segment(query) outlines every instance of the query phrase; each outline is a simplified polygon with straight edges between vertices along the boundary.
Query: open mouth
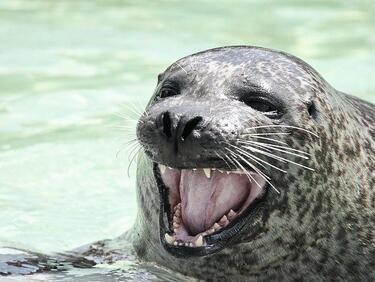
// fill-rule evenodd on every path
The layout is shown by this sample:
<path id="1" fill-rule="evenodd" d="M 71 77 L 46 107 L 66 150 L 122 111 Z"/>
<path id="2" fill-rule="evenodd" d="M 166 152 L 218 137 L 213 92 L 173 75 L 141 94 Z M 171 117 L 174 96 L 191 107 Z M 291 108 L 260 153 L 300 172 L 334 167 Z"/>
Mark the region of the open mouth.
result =
<path id="1" fill-rule="evenodd" d="M 175 169 L 159 164 L 155 164 L 154 171 L 161 195 L 160 234 L 162 242 L 167 251 L 176 256 L 200 256 L 210 254 L 223 248 L 233 241 L 247 222 L 252 219 L 256 210 L 266 196 L 268 184 L 261 175 L 253 171 L 225 170 L 213 168 L 201 168 Z"/>

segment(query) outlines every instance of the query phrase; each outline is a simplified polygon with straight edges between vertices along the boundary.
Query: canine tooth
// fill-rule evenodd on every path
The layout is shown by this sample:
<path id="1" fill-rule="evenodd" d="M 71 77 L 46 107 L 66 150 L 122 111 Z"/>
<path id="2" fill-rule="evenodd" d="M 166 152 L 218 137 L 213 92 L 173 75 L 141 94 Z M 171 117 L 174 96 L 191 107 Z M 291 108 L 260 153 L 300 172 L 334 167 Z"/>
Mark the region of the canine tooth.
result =
<path id="1" fill-rule="evenodd" d="M 195 246 L 197 247 L 201 247 L 203 244 L 203 238 L 200 234 L 199 236 L 195 242 Z"/>
<path id="2" fill-rule="evenodd" d="M 171 236 L 167 233 L 165 233 L 165 239 L 168 244 L 172 244 L 177 240 L 172 236 Z"/>
<path id="3" fill-rule="evenodd" d="M 178 245 L 178 242 L 176 241 L 172 244 L 176 246 Z"/>
<path id="4" fill-rule="evenodd" d="M 230 171 L 226 171 L 227 174 L 230 174 L 232 172 Z"/>
<path id="5" fill-rule="evenodd" d="M 212 228 L 208 230 L 208 234 L 211 234 L 215 232 L 215 230 L 216 229 Z"/>
<path id="6" fill-rule="evenodd" d="M 193 243 L 191 241 L 189 244 L 189 247 L 193 247 Z"/>
<path id="7" fill-rule="evenodd" d="M 159 168 L 161 173 L 164 174 L 166 170 L 166 166 L 161 164 L 159 164 Z"/>
<path id="8" fill-rule="evenodd" d="M 168 166 L 168 167 L 171 171 L 173 168 Z"/>
<path id="9" fill-rule="evenodd" d="M 207 178 L 210 178 L 211 173 L 211 169 L 209 168 L 203 168 L 203 170 Z"/>
<path id="10" fill-rule="evenodd" d="M 222 227 L 217 223 L 216 222 L 213 226 L 213 228 L 215 231 L 220 229 Z"/>
<path id="11" fill-rule="evenodd" d="M 176 222 L 173 222 L 173 227 L 175 228 L 177 228 L 181 225 Z"/>
<path id="12" fill-rule="evenodd" d="M 198 169 L 194 168 L 191 170 L 195 171 Z"/>

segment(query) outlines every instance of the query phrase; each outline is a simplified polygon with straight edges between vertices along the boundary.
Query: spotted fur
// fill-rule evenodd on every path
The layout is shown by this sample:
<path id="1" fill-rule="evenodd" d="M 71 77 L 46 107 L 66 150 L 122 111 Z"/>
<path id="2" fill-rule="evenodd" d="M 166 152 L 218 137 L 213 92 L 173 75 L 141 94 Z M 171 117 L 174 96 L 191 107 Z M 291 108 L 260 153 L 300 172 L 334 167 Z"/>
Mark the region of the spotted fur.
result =
<path id="1" fill-rule="evenodd" d="M 294 148 L 309 152 L 313 156 L 305 164 L 315 168 L 315 173 L 289 164 L 279 164 L 289 172 L 284 174 L 271 170 L 273 181 L 280 191 L 280 195 L 272 191 L 265 207 L 256 220 L 243 230 L 238 241 L 218 253 L 209 256 L 190 258 L 175 258 L 162 247 L 159 236 L 159 196 L 152 170 L 152 162 L 161 158 L 156 154 L 141 155 L 139 159 L 137 181 L 139 210 L 132 236 L 134 248 L 142 259 L 152 261 L 184 274 L 210 281 L 225 280 L 255 280 L 259 281 L 284 280 L 322 281 L 327 280 L 370 281 L 375 279 L 375 156 L 374 152 L 375 110 L 374 105 L 335 90 L 311 67 L 300 59 L 284 53 L 262 48 L 239 46 L 213 49 L 183 58 L 170 66 L 159 78 L 159 86 L 167 79 L 179 77 L 186 94 L 161 101 L 157 101 L 157 90 L 147 109 L 148 116 L 170 107 L 194 107 L 201 112 L 205 112 L 210 124 L 202 134 L 207 134 L 209 142 L 198 143 L 200 149 L 188 151 L 192 154 L 200 154 L 203 158 L 222 146 L 221 141 L 235 142 L 235 137 L 247 140 L 243 133 L 251 126 L 270 124 L 268 120 L 236 101 L 226 99 L 232 94 L 231 89 L 249 85 L 264 87 L 287 103 L 283 119 L 277 123 L 302 127 L 313 132 L 319 137 L 292 130 L 290 135 L 279 138 Z M 138 133 L 143 138 L 154 135 L 140 126 Z M 314 112 L 309 112 L 310 103 L 314 103 Z M 153 145 L 151 140 L 150 144 L 143 144 L 146 150 Z M 186 165 L 195 165 L 186 160 Z"/>

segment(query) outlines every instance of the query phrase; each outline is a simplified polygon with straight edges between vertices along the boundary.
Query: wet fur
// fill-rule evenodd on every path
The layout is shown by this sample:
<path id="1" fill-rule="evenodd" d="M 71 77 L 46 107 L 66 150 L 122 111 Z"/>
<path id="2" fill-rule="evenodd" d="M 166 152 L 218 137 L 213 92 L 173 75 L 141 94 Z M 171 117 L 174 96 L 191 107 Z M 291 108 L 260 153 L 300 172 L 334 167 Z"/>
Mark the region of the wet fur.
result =
<path id="1" fill-rule="evenodd" d="M 281 196 L 274 193 L 268 200 L 266 210 L 249 228 L 250 237 L 244 230 L 241 241 L 211 256 L 188 259 L 177 259 L 165 251 L 160 243 L 158 222 L 159 200 L 150 160 L 145 156 L 140 156 L 138 174 L 138 200 L 140 207 L 133 240 L 135 249 L 141 258 L 153 261 L 188 275 L 209 280 L 231 279 L 236 280 L 299 280 L 375 280 L 375 190 L 374 153 L 375 107 L 371 104 L 335 90 L 314 70 L 304 62 L 290 55 L 261 48 L 243 47 L 229 47 L 210 50 L 184 58 L 174 64 L 162 75 L 160 80 L 181 68 L 197 82 L 193 87 L 201 92 L 194 92 L 197 97 L 214 93 L 226 88 L 226 79 L 240 68 L 245 68 L 243 80 L 247 81 L 246 74 L 255 74 L 255 79 L 265 77 L 267 81 L 272 80 L 275 86 L 273 93 L 284 96 L 287 91 L 289 101 L 288 124 L 301 126 L 318 134 L 320 139 L 296 132 L 282 139 L 295 148 L 309 151 L 313 158 L 307 163 L 315 168 L 315 173 L 293 166 L 287 166 L 288 175 L 272 172 Z M 211 115 L 226 113 L 230 120 L 234 110 L 232 105 L 214 103 Z M 215 79 L 199 83 L 200 74 L 215 72 Z M 313 100 L 317 115 L 311 118 L 306 107 Z M 244 127 L 261 123 L 261 119 L 249 118 Z M 239 80 L 238 71 L 232 80 Z M 195 68 L 199 68 L 199 74 L 195 76 Z M 179 102 L 171 101 L 170 105 Z"/>

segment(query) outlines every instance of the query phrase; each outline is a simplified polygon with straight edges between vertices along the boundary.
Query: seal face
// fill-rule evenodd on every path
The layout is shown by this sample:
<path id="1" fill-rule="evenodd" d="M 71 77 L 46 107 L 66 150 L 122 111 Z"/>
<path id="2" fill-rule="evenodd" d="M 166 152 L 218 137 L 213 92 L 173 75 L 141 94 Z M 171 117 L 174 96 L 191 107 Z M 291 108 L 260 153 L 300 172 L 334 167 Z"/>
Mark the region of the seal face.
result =
<path id="1" fill-rule="evenodd" d="M 273 182 L 266 172 L 271 168 L 286 174 L 283 164 L 293 164 L 301 168 L 313 170 L 302 162 L 309 159 L 307 149 L 299 149 L 298 144 L 293 146 L 287 143 L 288 138 L 274 138 L 290 134 L 317 135 L 298 126 L 298 119 L 304 118 L 311 123 L 318 119 L 313 99 L 309 92 L 290 95 L 291 91 L 297 92 L 301 82 L 295 78 L 296 71 L 300 71 L 296 65 L 290 65 L 281 69 L 275 69 L 276 56 L 262 56 L 262 52 L 236 49 L 222 49 L 207 53 L 202 53 L 180 60 L 159 77 L 159 83 L 145 115 L 141 118 L 138 127 L 138 138 L 146 153 L 154 161 L 154 174 L 161 198 L 160 229 L 161 240 L 167 251 L 176 256 L 199 256 L 211 254 L 240 239 L 244 226 L 254 224 L 266 213 L 264 205 L 270 188 L 278 193 L 277 181 Z M 246 236 L 256 236 L 257 228 L 246 232 Z M 300 109 L 298 115 L 293 112 L 296 108 Z M 273 164 L 276 160 L 282 164 Z M 275 75 L 282 76 L 275 80 Z"/>
<path id="2" fill-rule="evenodd" d="M 159 76 L 155 92 L 137 126 L 137 136 L 145 154 L 138 160 L 138 198 L 140 207 L 134 231 L 133 244 L 139 256 L 159 263 L 180 272 L 200 278 L 223 279 L 229 275 L 237 280 L 252 276 L 261 279 L 279 278 L 289 279 L 294 278 L 341 277 L 366 278 L 375 276 L 370 266 L 375 260 L 375 236 L 372 227 L 375 223 L 374 160 L 374 131 L 375 117 L 373 105 L 335 90 L 311 67 L 299 59 L 288 54 L 258 47 L 234 46 L 208 50 L 180 59 Z"/>

